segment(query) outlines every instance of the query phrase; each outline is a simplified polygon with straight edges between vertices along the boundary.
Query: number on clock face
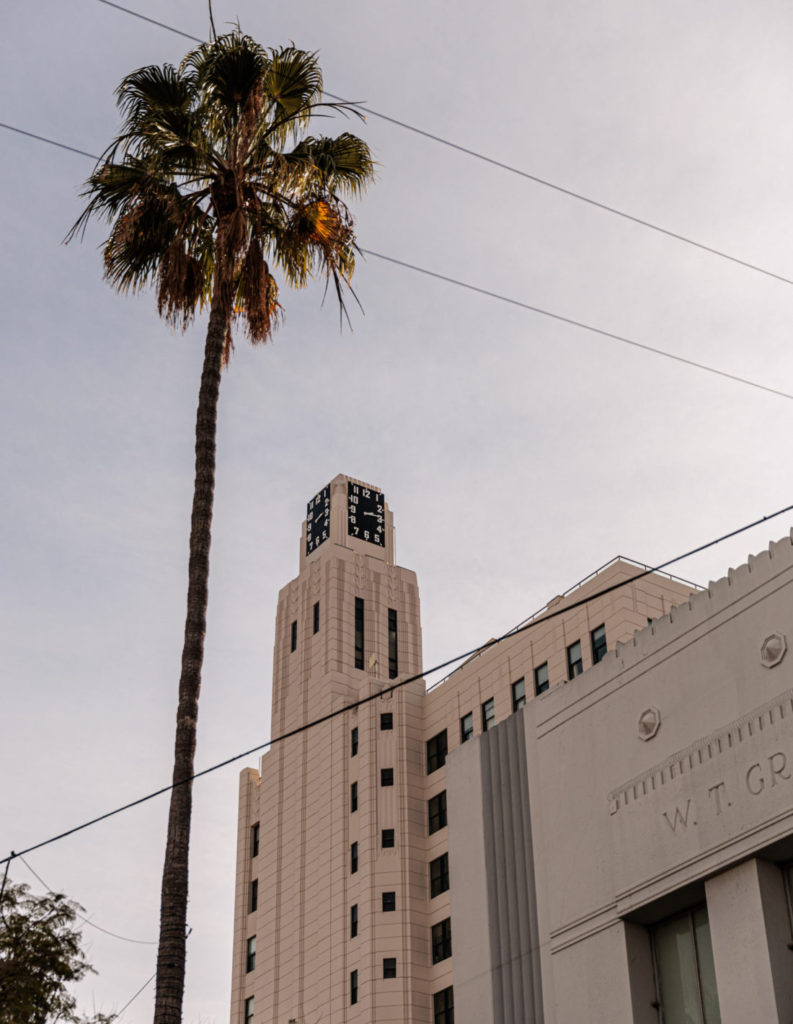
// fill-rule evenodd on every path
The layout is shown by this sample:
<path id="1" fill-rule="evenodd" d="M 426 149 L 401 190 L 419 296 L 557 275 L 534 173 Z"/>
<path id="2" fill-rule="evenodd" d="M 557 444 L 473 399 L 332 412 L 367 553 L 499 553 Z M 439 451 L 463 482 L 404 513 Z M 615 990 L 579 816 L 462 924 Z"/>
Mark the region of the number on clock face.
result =
<path id="1" fill-rule="evenodd" d="M 385 505 L 383 493 L 348 481 L 348 535 L 367 541 L 381 547 L 385 544 Z"/>
<path id="2" fill-rule="evenodd" d="M 326 485 L 307 505 L 306 522 L 306 554 L 310 554 L 314 550 L 329 537 L 330 517 L 330 485 Z"/>

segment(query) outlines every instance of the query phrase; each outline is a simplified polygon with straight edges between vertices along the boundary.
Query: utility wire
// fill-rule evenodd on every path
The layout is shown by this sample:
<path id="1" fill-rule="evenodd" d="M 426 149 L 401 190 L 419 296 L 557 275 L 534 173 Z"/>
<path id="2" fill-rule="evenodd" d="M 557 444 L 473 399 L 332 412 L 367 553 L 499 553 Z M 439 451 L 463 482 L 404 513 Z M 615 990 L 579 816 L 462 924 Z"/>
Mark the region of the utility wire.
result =
<path id="1" fill-rule="evenodd" d="M 75 911 L 77 917 L 86 924 L 107 935 L 126 942 L 134 944 L 148 945 L 152 946 L 157 944 L 156 942 L 147 940 L 140 940 L 129 938 L 108 930 L 98 925 L 87 917 Z M 41 884 L 50 893 L 54 892 L 38 873 L 25 859 L 20 853 L 18 857 L 28 870 Z"/>
<path id="2" fill-rule="evenodd" d="M 586 323 L 460 280 L 366 248 L 359 248 L 362 253 L 390 263 L 463 288 L 497 300 L 579 328 L 601 336 L 651 353 L 787 399 L 793 400 L 793 394 L 760 383 L 649 345 Z M 1 127 L 49 144 L 81 154 L 95 160 L 100 158 L 91 154 L 48 138 L 0 122 Z"/>
<path id="3" fill-rule="evenodd" d="M 504 641 L 561 616 L 687 558 L 706 550 L 793 510 L 791 504 L 670 559 L 657 566 L 646 569 L 628 578 L 532 620 L 476 647 L 446 660 L 430 668 L 383 688 L 368 696 L 355 701 L 195 773 L 187 778 L 168 785 L 22 850 L 0 860 L 0 864 L 7 864 L 14 859 L 54 843 L 168 792 L 177 787 L 214 772 L 246 757 L 284 741 L 394 692 L 411 683 L 421 680 L 458 662 L 480 654 Z"/>
<path id="4" fill-rule="evenodd" d="M 775 272 L 642 218 L 504 162 L 373 109 L 359 102 L 347 100 L 323 89 L 325 95 L 372 116 L 483 162 L 638 225 L 738 265 L 789 285 L 793 285 L 793 279 Z M 99 2 L 201 44 L 204 40 L 109 0 L 99 0 Z"/>
<path id="5" fill-rule="evenodd" d="M 121 1009 L 118 1013 L 113 1015 L 112 1020 L 116 1023 L 120 1018 L 121 1016 L 132 1003 L 148 986 L 153 981 L 156 976 L 156 971 L 128 1001 Z"/>

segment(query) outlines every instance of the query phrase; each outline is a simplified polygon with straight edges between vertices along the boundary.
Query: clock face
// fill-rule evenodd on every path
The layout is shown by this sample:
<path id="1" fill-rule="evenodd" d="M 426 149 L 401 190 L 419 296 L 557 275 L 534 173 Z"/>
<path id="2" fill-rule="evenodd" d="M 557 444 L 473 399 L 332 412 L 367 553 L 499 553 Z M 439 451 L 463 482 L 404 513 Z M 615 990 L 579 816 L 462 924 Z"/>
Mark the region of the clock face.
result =
<path id="1" fill-rule="evenodd" d="M 381 547 L 385 546 L 385 505 L 383 493 L 348 481 L 348 535 L 367 541 Z"/>
<path id="2" fill-rule="evenodd" d="M 314 550 L 329 537 L 330 519 L 330 484 L 324 488 L 307 504 L 306 523 L 306 554 L 310 554 Z"/>

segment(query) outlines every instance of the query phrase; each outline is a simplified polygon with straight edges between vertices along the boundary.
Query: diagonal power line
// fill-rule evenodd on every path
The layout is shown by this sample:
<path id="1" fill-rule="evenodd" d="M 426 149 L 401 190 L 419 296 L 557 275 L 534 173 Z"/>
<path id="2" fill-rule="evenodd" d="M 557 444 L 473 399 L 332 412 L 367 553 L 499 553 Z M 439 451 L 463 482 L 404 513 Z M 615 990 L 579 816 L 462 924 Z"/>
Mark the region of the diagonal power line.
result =
<path id="1" fill-rule="evenodd" d="M 579 192 L 455 142 L 374 109 L 360 102 L 349 101 L 324 89 L 326 96 L 400 128 L 444 146 L 462 154 L 618 217 L 642 227 L 783 283 L 793 285 L 793 279 L 741 258 L 613 206 Z M 206 41 L 111 0 L 97 0 L 105 5 L 198 43 Z"/>

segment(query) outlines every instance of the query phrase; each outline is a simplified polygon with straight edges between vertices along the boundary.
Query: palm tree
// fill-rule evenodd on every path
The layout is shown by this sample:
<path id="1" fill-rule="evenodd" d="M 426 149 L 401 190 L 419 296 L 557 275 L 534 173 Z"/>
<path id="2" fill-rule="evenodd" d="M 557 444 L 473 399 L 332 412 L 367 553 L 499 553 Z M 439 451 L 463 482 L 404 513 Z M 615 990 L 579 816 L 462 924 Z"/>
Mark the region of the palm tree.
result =
<path id="1" fill-rule="evenodd" d="M 351 110 L 343 105 L 321 103 L 322 76 L 315 54 L 294 48 L 265 49 L 237 28 L 190 51 L 179 66 L 146 66 L 125 77 L 116 93 L 123 130 L 101 157 L 83 192 L 88 204 L 66 240 L 83 231 L 89 219 L 97 216 L 112 223 L 104 251 L 104 277 L 122 293 L 154 284 L 159 314 L 184 330 L 199 309 L 210 309 L 196 419 L 195 478 L 190 537 L 187 606 L 178 700 L 173 778 L 162 886 L 155 1012 L 155 1024 L 180 1024 L 184 985 L 188 859 L 197 716 L 205 633 L 214 486 L 217 408 L 221 372 L 232 352 L 232 328 L 240 324 L 254 344 L 267 341 L 281 316 L 276 270 L 290 286 L 303 287 L 319 272 L 332 284 L 344 312 L 344 292 L 354 268 L 356 249 L 352 218 L 341 196 L 358 195 L 373 178 L 373 161 L 366 143 L 346 132 L 334 138 L 305 134 L 318 107 Z"/>

